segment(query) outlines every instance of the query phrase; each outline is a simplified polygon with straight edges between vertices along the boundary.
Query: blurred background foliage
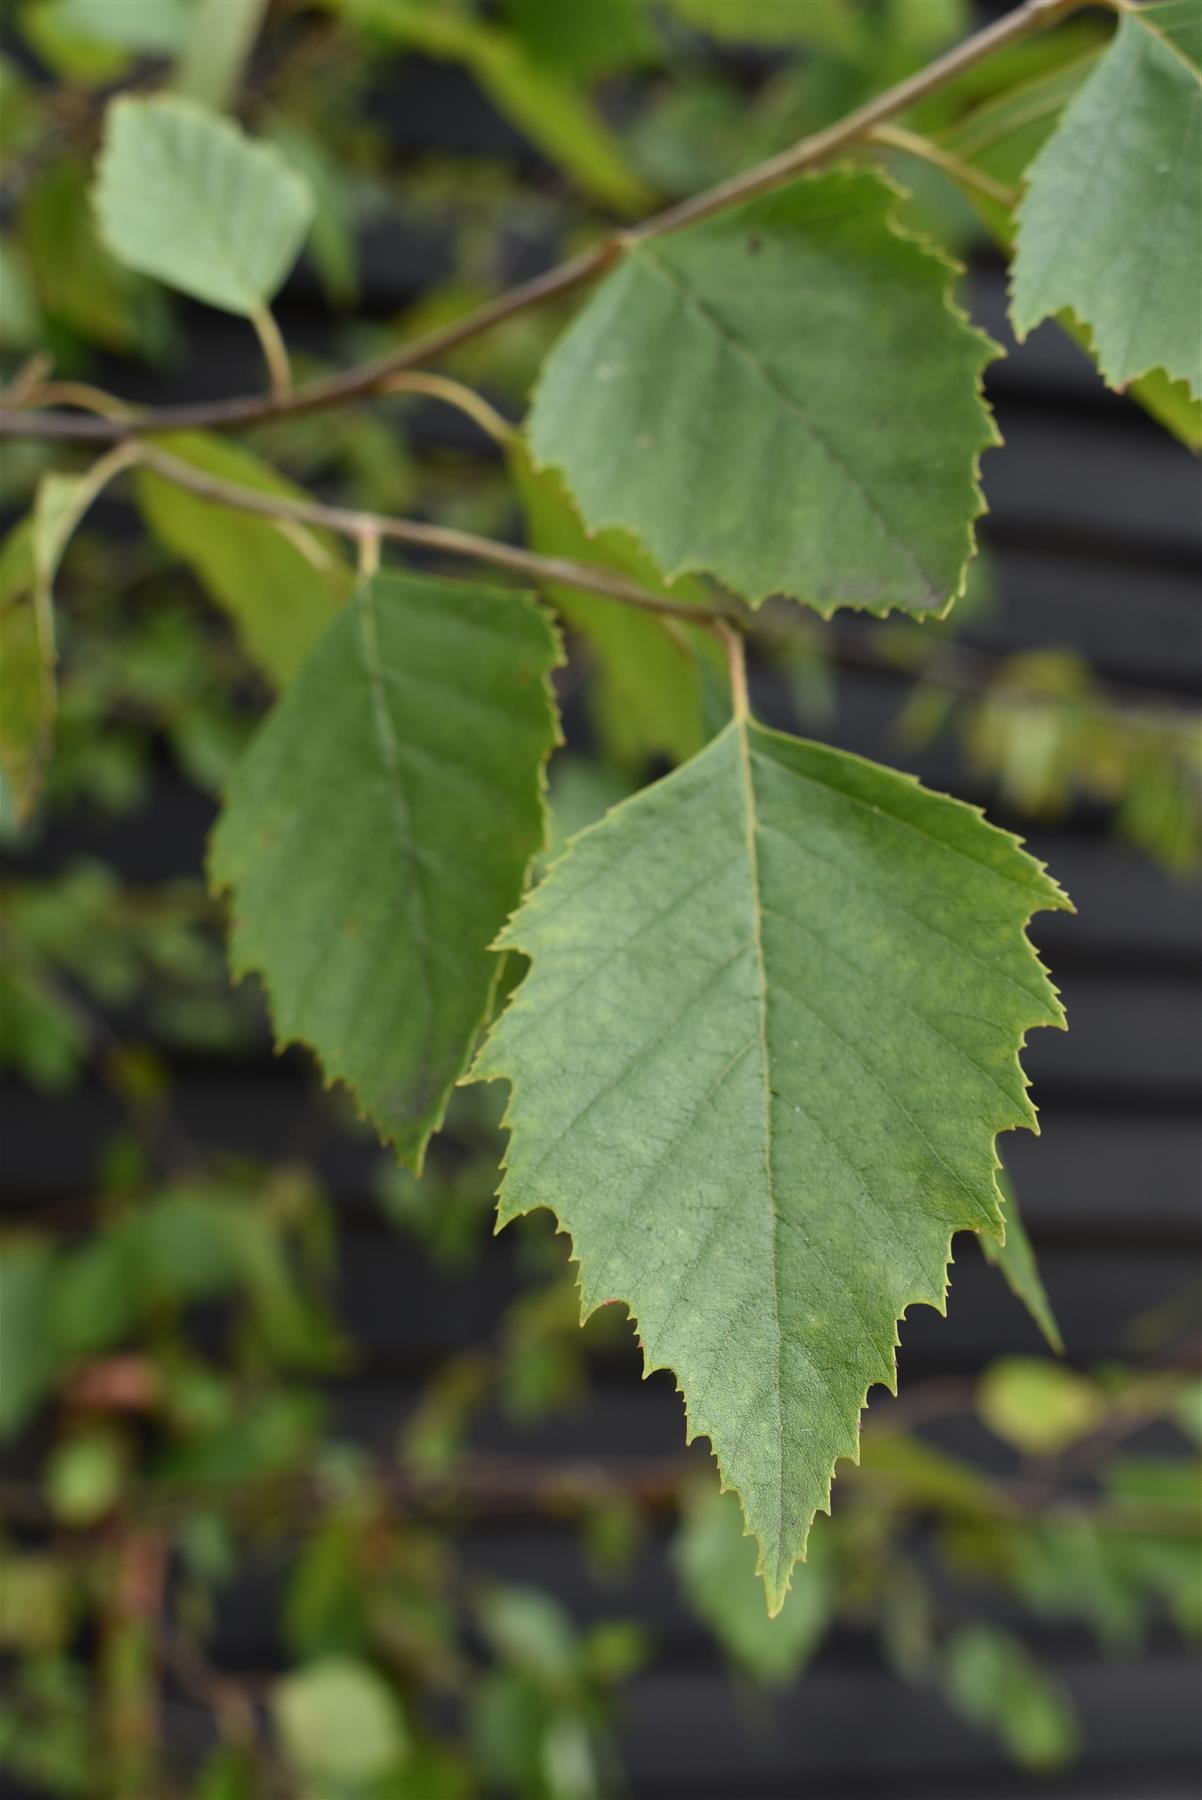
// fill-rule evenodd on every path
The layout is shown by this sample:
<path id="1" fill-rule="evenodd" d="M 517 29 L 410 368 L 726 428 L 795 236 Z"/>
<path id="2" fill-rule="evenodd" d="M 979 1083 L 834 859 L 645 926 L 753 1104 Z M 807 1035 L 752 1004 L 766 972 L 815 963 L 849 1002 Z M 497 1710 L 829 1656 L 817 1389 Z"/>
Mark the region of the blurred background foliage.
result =
<path id="1" fill-rule="evenodd" d="M 1107 1647 L 1131 1648 L 1153 1626 L 1202 1633 L 1198 1484 L 1202 1391 L 1160 1322 L 1141 1361 L 1080 1371 L 1048 1358 L 1001 1362 L 976 1381 L 929 1382 L 873 1420 L 779 1620 L 768 1622 L 735 1498 L 717 1494 L 705 1456 L 614 1466 L 482 1450 L 480 1420 L 501 1417 L 509 1441 L 571 1409 L 630 1334 L 607 1310 L 581 1331 L 564 1247 L 539 1218 L 517 1225 L 522 1286 L 490 1341 L 464 1343 L 428 1381 L 416 1407 L 369 1443 L 338 1425 L 338 1393 L 358 1365 L 354 1323 L 337 1306 L 342 1221 L 305 1155 L 306 1120 L 273 1163 L 212 1151 L 178 1116 L 170 1065 L 175 1052 L 236 1060 L 266 1041 L 259 996 L 226 984 L 219 912 L 201 878 L 131 884 L 103 854 L 106 835 L 141 813 L 162 771 L 214 798 L 274 688 L 288 679 L 350 581 L 338 546 L 243 516 L 217 534 L 198 502 L 147 475 L 101 502 L 71 544 L 58 585 L 56 746 L 33 817 L 17 817 L 20 745 L 4 727 L 3 1065 L 31 1089 L 62 1096 L 98 1082 L 121 1112 L 90 1182 L 65 1206 L 10 1215 L 0 1255 L 0 1431 L 3 1435 L 0 1760 L 23 1792 L 146 1800 L 439 1800 L 482 1794 L 573 1800 L 623 1791 L 612 1723 L 623 1683 L 657 1654 L 654 1636 L 636 1616 L 577 1625 L 547 1591 L 481 1578 L 459 1553 L 470 1520 L 518 1508 L 572 1521 L 595 1578 L 629 1567 L 648 1533 L 671 1529 L 676 1581 L 742 1684 L 788 1685 L 841 1619 L 872 1631 L 898 1679 L 926 1684 L 1033 1770 L 1070 1760 L 1077 1732 L 1068 1698 L 1023 1645 L 1023 1618 L 1076 1618 Z M 349 363 L 456 316 L 610 223 L 719 179 L 839 116 L 965 32 L 964 0 L 22 0 L 5 8 L 0 66 L 0 346 L 11 391 L 66 398 L 84 382 L 138 397 L 214 390 L 189 357 L 196 311 L 115 265 L 96 241 L 87 188 L 104 105 L 116 90 L 168 87 L 235 113 L 306 175 L 318 205 L 304 264 L 284 300 L 298 376 Z M 837 714 L 841 672 L 868 669 L 895 679 L 897 756 L 941 737 L 1009 819 L 1051 819 L 1084 802 L 1145 857 L 1185 875 L 1202 852 L 1202 752 L 1196 716 L 1098 677 L 1072 646 L 998 657 L 959 641 L 964 625 L 994 605 L 986 561 L 948 622 L 926 628 L 767 610 L 759 664 L 816 734 Z M 249 485 L 293 480 L 344 502 L 506 536 L 518 528 L 515 479 L 534 541 L 569 553 L 583 541 L 569 501 L 428 395 L 405 395 L 351 412 L 262 426 L 248 443 L 180 440 L 176 452 Z M 1006 232 L 1014 186 L 1106 32 L 1092 15 L 979 66 L 864 150 L 907 187 L 906 221 L 961 255 Z M 555 843 L 708 735 L 725 701 L 712 669 L 660 623 L 568 593 L 572 656 L 561 681 L 571 740 L 551 776 Z M 402 1257 L 460 1270 L 487 1256 L 500 1141 L 497 1095 L 464 1093 L 421 1181 L 375 1156 L 375 1201 Z M 9 442 L 3 465 L 5 715 L 19 725 L 20 605 L 36 581 L 24 519 L 42 473 L 71 465 L 60 447 Z M 445 369 L 515 420 L 564 310 L 527 313 L 446 358 Z M 223 1598 L 265 1562 L 281 1575 L 278 1629 L 287 1664 L 274 1676 L 228 1669 L 211 1652 Z M 419 91 L 429 61 L 451 64 L 507 125 L 512 155 L 473 142 L 470 107 L 427 136 Z M 416 304 L 362 307 L 402 240 L 431 270 Z M 1133 397 L 1196 449 L 1198 410 L 1152 378 Z M 977 1465 L 938 1446 L 925 1428 L 972 1415 L 992 1446 Z M 224 356 L 231 392 L 259 381 L 250 333 Z M 52 847 L 83 820 L 94 849 L 62 859 Z M 338 1096 L 313 1096 L 351 1138 L 364 1135 Z M 630 545 L 596 542 L 589 552 L 632 569 Z"/>

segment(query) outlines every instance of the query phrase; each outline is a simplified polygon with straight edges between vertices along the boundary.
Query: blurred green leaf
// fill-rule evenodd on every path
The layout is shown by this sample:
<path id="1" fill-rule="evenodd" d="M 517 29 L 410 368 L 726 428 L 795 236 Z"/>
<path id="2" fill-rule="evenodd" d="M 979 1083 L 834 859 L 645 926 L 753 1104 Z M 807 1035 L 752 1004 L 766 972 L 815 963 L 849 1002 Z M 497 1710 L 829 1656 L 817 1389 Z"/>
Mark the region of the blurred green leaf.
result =
<path id="1" fill-rule="evenodd" d="M 460 62 L 468 67 L 486 94 L 506 117 L 592 198 L 626 216 L 649 210 L 653 198 L 626 158 L 621 142 L 573 85 L 561 79 L 550 66 L 534 59 L 520 39 L 455 9 L 427 6 L 416 0 L 338 0 L 350 19 L 385 32 L 432 57 Z"/>
<path id="2" fill-rule="evenodd" d="M 28 518 L 10 531 L 0 552 L 0 761 L 18 820 L 24 822 L 34 809 L 52 748 L 56 702 L 55 649 L 47 595 L 39 599 L 34 556 L 34 522 Z"/>
<path id="3" fill-rule="evenodd" d="M 290 530 L 200 498 L 146 469 L 136 475 L 136 492 L 147 525 L 164 546 L 193 568 L 211 596 L 233 618 L 246 652 L 275 686 L 286 687 L 350 593 L 351 577 L 339 549 L 327 535 L 298 528 Z M 212 436 L 188 434 L 161 439 L 162 447 L 189 466 L 251 490 L 293 499 L 307 496 L 250 451 Z"/>
<path id="4" fill-rule="evenodd" d="M 505 0 L 505 17 L 533 59 L 574 79 L 586 81 L 658 60 L 661 50 L 646 0 L 566 0 Z"/>
<path id="5" fill-rule="evenodd" d="M 173 85 L 179 94 L 220 111 L 232 106 L 270 0 L 191 0 L 185 27 L 178 40 L 181 53 Z"/>
<path id="6" fill-rule="evenodd" d="M 848 0 L 667 0 L 672 10 L 691 24 L 719 39 L 743 43 L 819 47 L 855 56 L 862 46 L 862 34 L 871 29 Z M 939 0 L 926 0 L 926 4 L 936 4 Z"/>
<path id="7" fill-rule="evenodd" d="M 113 1431 L 105 1427 L 93 1427 L 61 1440 L 53 1449 L 46 1465 L 45 1482 L 47 1495 L 52 1511 L 59 1522 L 71 1528 L 85 1528 L 94 1524 L 110 1512 L 120 1496 L 126 1476 L 127 1454 L 123 1440 Z"/>
<path id="8" fill-rule="evenodd" d="M 0 1649 L 21 1654 L 51 1651 L 63 1648 L 71 1633 L 75 1610 L 72 1572 L 66 1560 L 47 1552 L 20 1553 L 0 1544 Z"/>
<path id="9" fill-rule="evenodd" d="M 567 1695 L 575 1691 L 579 1680 L 580 1646 L 568 1615 L 550 1595 L 531 1587 L 497 1586 L 486 1591 L 479 1601 L 480 1624 L 499 1658 L 550 1694 Z"/>
<path id="10" fill-rule="evenodd" d="M 44 1326 L 52 1287 L 52 1255 L 48 1244 L 30 1239 L 0 1239 L 0 1440 L 14 1435 L 24 1425 L 44 1397 L 56 1372 L 56 1358 Z"/>
<path id="11" fill-rule="evenodd" d="M 1099 1428 L 1107 1413 L 1106 1401 L 1093 1383 L 1060 1364 L 1036 1359 L 1008 1358 L 992 1363 L 979 1384 L 977 1403 L 980 1416 L 989 1429 L 1027 1455 L 1054 1456 Z"/>
<path id="12" fill-rule="evenodd" d="M 1019 1208 L 1013 1185 L 1002 1171 L 998 1173 L 998 1185 L 1003 1195 L 1006 1232 L 1005 1243 L 1001 1245 L 986 1234 L 978 1234 L 978 1241 L 986 1260 L 993 1266 L 999 1268 L 1012 1292 L 1025 1306 L 1051 1348 L 1061 1354 L 1064 1346 Z"/>
<path id="13" fill-rule="evenodd" d="M 319 1784 L 359 1783 L 376 1779 L 404 1761 L 408 1746 L 408 1736 L 396 1693 L 370 1665 L 347 1658 L 330 1658 L 312 1662 L 273 1683 L 271 1709 L 285 1752 L 303 1776 Z"/>
<path id="14" fill-rule="evenodd" d="M 746 1535 L 738 1496 L 707 1483 L 692 1490 L 673 1554 L 687 1600 L 735 1664 L 758 1681 L 779 1686 L 790 1682 L 814 1653 L 831 1621 L 838 1589 L 828 1532 L 818 1528 L 811 1531 L 806 1561 L 795 1570 L 792 1585 L 777 1616 L 768 1617 L 756 1575 L 757 1554 L 754 1539 Z"/>
<path id="15" fill-rule="evenodd" d="M 272 147 L 248 138 L 238 127 L 190 102 L 172 97 L 138 98 L 123 95 L 110 103 L 94 190 L 96 214 L 104 241 L 123 264 L 211 305 L 248 317 L 262 311 L 291 268 L 307 234 L 313 208 L 308 186 Z"/>
<path id="16" fill-rule="evenodd" d="M 1019 1641 L 1004 1631 L 983 1625 L 961 1629 L 948 1642 L 943 1677 L 945 1689 L 955 1707 L 974 1723 L 994 1731 L 1014 1758 L 1027 1768 L 1047 1773 L 1063 1766 L 1076 1749 L 1077 1731 L 1073 1712 L 1066 1694 L 1030 1658 Z"/>

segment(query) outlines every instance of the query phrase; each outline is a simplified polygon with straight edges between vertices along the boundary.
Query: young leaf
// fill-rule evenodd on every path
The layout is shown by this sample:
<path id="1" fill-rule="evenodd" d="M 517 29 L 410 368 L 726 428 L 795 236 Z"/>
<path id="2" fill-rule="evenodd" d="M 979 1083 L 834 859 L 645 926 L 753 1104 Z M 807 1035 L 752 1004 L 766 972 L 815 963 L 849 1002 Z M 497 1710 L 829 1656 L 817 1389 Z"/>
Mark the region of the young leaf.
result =
<path id="1" fill-rule="evenodd" d="M 976 477 L 979 453 L 997 439 L 979 384 L 994 347 L 949 303 L 950 264 L 891 225 L 895 191 L 867 172 L 835 171 L 806 179 L 685 231 L 633 245 L 553 351 L 536 394 L 528 429 L 535 462 L 562 470 L 588 527 L 620 527 L 641 539 L 669 581 L 688 571 L 709 572 L 755 603 L 779 590 L 829 614 L 837 607 L 940 613 L 961 592 L 982 500 Z"/>
<path id="2" fill-rule="evenodd" d="M 146 524 L 163 545 L 190 565 L 211 596 L 232 616 L 247 654 L 277 688 L 285 686 L 304 661 L 350 591 L 350 572 L 333 540 L 303 528 L 282 526 L 202 499 L 148 470 L 141 470 L 136 479 L 137 496 Z M 161 447 L 192 467 L 247 488 L 293 499 L 307 496 L 250 451 L 212 436 L 189 432 L 159 440 Z"/>
<path id="3" fill-rule="evenodd" d="M 1020 340 L 1045 318 L 1067 308 L 1092 334 L 1098 364 L 1107 384 L 1118 388 L 1156 368 L 1202 396 L 1202 327 L 1198 315 L 1198 294 L 1202 286 L 1202 81 L 1195 10 L 1188 12 L 1174 0 L 1123 13 L 1115 38 L 1031 168 L 1026 196 L 1019 210 L 1010 315 Z"/>
<path id="4" fill-rule="evenodd" d="M 1064 1020 L 1053 989 L 1023 935 L 1032 911 L 1069 904 L 1037 864 L 968 806 L 925 791 L 907 776 L 736 719 L 698 757 L 585 832 L 529 898 L 499 940 L 530 955 L 533 967 L 476 1061 L 476 1077 L 509 1079 L 511 1140 L 499 1208 L 501 1223 L 541 1205 L 553 1209 L 575 1242 L 584 1314 L 615 1298 L 635 1315 L 648 1369 L 673 1369 L 686 1401 L 689 1437 L 709 1436 L 725 1485 L 738 1489 L 773 1612 L 781 1606 L 816 1509 L 828 1507 L 834 1461 L 857 1453 L 859 1415 L 870 1384 L 895 1382 L 896 1322 L 911 1304 L 944 1306 L 951 1232 L 1001 1229 L 994 1136 L 1035 1121 L 1016 1053 L 1028 1028 Z"/>
<path id="5" fill-rule="evenodd" d="M 1064 1350 L 1063 1340 L 1042 1280 L 1031 1243 L 1021 1216 L 1012 1184 L 1004 1174 L 999 1174 L 998 1184 L 1004 1200 L 1005 1238 L 1002 1244 L 988 1234 L 981 1234 L 979 1241 L 986 1260 L 1000 1271 L 1012 1292 L 1024 1305 L 1051 1348 L 1059 1354 Z"/>
<path id="6" fill-rule="evenodd" d="M 237 314 L 254 317 L 277 291 L 301 249 L 313 211 L 308 184 L 268 145 L 254 142 L 233 124 L 180 97 L 123 97 L 109 106 L 93 198 L 102 237 L 113 254 L 128 267 L 155 277 L 195 299 Z"/>
<path id="7" fill-rule="evenodd" d="M 210 847 L 213 883 L 232 892 L 232 961 L 238 974 L 258 969 L 266 982 L 277 1039 L 309 1041 L 329 1078 L 344 1080 L 383 1136 L 418 1166 L 488 1006 L 496 964 L 487 947 L 521 895 L 525 871 L 543 838 L 542 765 L 557 735 L 547 676 L 557 654 L 552 629 L 526 596 L 458 583 L 392 574 L 375 576 L 336 619 L 262 728 L 237 772 Z"/>

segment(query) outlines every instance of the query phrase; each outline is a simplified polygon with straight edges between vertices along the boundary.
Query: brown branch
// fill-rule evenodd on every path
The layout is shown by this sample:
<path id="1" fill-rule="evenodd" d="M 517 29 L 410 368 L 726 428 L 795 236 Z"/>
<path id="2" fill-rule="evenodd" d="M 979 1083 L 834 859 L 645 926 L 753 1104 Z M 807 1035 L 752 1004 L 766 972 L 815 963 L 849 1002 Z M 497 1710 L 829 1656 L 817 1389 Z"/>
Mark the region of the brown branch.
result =
<path id="1" fill-rule="evenodd" d="M 306 500 L 294 500 L 251 489 L 214 477 L 149 444 L 139 454 L 139 464 L 203 499 L 276 521 L 313 526 L 337 532 L 359 543 L 386 540 L 444 555 L 487 563 L 524 577 L 540 586 L 568 586 L 595 593 L 628 606 L 712 630 L 719 622 L 742 623 L 742 611 L 670 600 L 599 567 L 543 555 L 460 530 Z"/>
<path id="2" fill-rule="evenodd" d="M 612 233 L 581 254 L 520 285 L 448 325 L 417 338 L 380 358 L 314 381 L 287 393 L 261 394 L 147 410 L 125 420 L 0 409 L 0 436 L 106 441 L 134 435 L 193 429 L 232 429 L 340 405 L 382 392 L 396 374 L 426 364 L 519 314 L 562 297 L 597 279 L 635 245 L 701 222 L 779 186 L 870 136 L 882 125 L 1000 49 L 1053 24 L 1091 3 L 1115 7 L 1119 0 L 1025 0 L 1022 5 L 832 125 L 806 137 L 787 150 L 703 192 L 663 210 L 633 229 Z"/>

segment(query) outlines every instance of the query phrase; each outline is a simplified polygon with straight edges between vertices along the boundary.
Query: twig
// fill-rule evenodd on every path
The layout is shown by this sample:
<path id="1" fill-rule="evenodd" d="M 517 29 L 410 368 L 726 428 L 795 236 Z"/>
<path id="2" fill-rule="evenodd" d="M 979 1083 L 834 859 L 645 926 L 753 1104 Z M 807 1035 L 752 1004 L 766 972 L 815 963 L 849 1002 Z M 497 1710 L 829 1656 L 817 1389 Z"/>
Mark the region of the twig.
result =
<path id="1" fill-rule="evenodd" d="M 741 622 L 742 612 L 663 598 L 600 567 L 542 555 L 456 529 L 310 501 L 293 500 L 230 483 L 210 475 L 151 445 L 144 445 L 138 459 L 141 465 L 201 498 L 276 521 L 282 520 L 329 529 L 360 543 L 367 539 L 392 541 L 439 554 L 483 562 L 516 573 L 541 586 L 569 586 L 596 593 L 637 609 L 713 630 L 719 621 Z"/>
<path id="2" fill-rule="evenodd" d="M 806 137 L 786 151 L 657 214 L 632 229 L 610 234 L 586 251 L 438 329 L 424 335 L 379 358 L 291 390 L 148 410 L 127 421 L 21 411 L 0 411 L 0 435 L 105 441 L 123 436 L 191 429 L 232 429 L 336 406 L 385 391 L 396 375 L 429 362 L 519 314 L 566 295 L 598 278 L 636 245 L 701 222 L 783 184 L 869 136 L 882 125 L 1000 49 L 1053 24 L 1089 4 L 1103 4 L 1115 11 L 1116 0 L 1025 0 L 1022 5 L 832 125 Z"/>

